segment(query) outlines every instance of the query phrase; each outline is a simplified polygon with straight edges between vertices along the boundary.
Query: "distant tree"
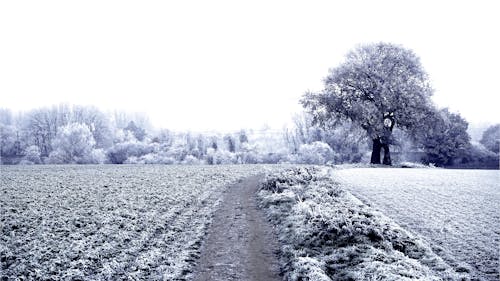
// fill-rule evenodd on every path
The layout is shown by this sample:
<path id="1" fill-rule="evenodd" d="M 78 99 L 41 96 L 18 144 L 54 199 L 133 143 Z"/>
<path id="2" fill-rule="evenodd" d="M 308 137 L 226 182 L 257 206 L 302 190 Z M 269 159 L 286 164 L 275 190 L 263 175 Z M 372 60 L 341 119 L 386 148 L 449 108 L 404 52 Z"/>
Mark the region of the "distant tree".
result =
<path id="1" fill-rule="evenodd" d="M 151 153 L 154 151 L 154 146 L 148 144 L 144 142 L 140 142 L 135 139 L 127 140 L 123 142 L 118 143 L 114 145 L 109 149 L 107 151 L 107 157 L 111 163 L 116 164 L 120 164 L 127 163 L 128 159 L 133 157 L 138 158 Z"/>
<path id="2" fill-rule="evenodd" d="M 156 142 L 160 143 L 163 148 L 168 149 L 168 147 L 172 146 L 174 139 L 174 134 L 170 131 L 166 129 L 161 129 L 160 131 L 156 133 L 156 134 L 153 138 Z"/>
<path id="3" fill-rule="evenodd" d="M 241 144 L 241 146 L 239 154 L 239 161 L 243 164 L 254 164 L 261 163 L 262 161 L 262 157 L 260 153 L 259 154 L 258 146 L 254 144 L 250 144 L 249 142 L 245 142 Z"/>
<path id="4" fill-rule="evenodd" d="M 239 133 L 239 140 L 240 144 L 247 143 L 249 142 L 247 134 L 245 130 L 241 130 Z"/>
<path id="5" fill-rule="evenodd" d="M 0 108 L 0 124 L 7 125 L 12 125 L 13 123 L 13 118 L 12 111 L 8 109 L 4 108 Z"/>
<path id="6" fill-rule="evenodd" d="M 37 164 L 41 164 L 40 151 L 38 147 L 39 146 L 32 145 L 28 147 L 27 147 L 24 152 L 24 156 L 23 159 L 24 163 Z"/>
<path id="7" fill-rule="evenodd" d="M 366 133 L 363 129 L 349 121 L 348 121 L 330 128 L 323 133 L 324 136 L 322 141 L 328 144 L 334 152 L 334 157 L 333 162 L 337 164 L 348 163 L 359 163 L 368 150 L 369 139 Z"/>
<path id="8" fill-rule="evenodd" d="M 199 134 L 196 139 L 196 148 L 198 152 L 198 155 L 193 155 L 200 159 L 204 157 L 206 155 L 207 151 L 206 140 L 204 136 L 200 134 Z"/>
<path id="9" fill-rule="evenodd" d="M 496 124 L 489 127 L 484 131 L 481 139 L 480 142 L 482 144 L 489 150 L 495 153 L 499 153 L 500 147 L 500 124 Z"/>
<path id="10" fill-rule="evenodd" d="M 48 156 L 52 150 L 52 142 L 56 135 L 58 130 L 59 126 L 57 118 L 57 112 L 48 108 L 38 108 L 40 109 L 35 109 L 27 113 L 24 119 L 24 124 L 23 129 L 26 133 L 29 138 L 28 142 L 37 146 L 38 146 L 41 152 L 41 156 L 44 157 Z"/>
<path id="11" fill-rule="evenodd" d="M 87 125 L 79 123 L 71 123 L 62 127 L 61 127 L 52 144 L 55 149 L 49 154 L 49 162 L 56 164 L 70 163 L 81 164 L 94 163 L 94 151 L 95 141 L 91 132 Z"/>
<path id="12" fill-rule="evenodd" d="M 467 132 L 468 122 L 458 114 L 449 112 L 449 110 L 445 108 L 436 112 L 428 118 L 424 125 L 420 131 L 421 135 L 417 136 L 418 142 L 422 144 L 426 155 L 426 162 L 432 163 L 441 166 L 448 166 L 453 165 L 455 160 L 461 157 L 465 157 L 467 151 L 471 148 L 470 137 Z"/>
<path id="13" fill-rule="evenodd" d="M 21 154 L 21 143 L 19 138 L 19 134 L 15 126 L 11 125 L 5 125 L 0 122 L 0 156 L 1 158 L 17 156 Z"/>
<path id="14" fill-rule="evenodd" d="M 430 98 L 433 92 L 426 73 L 414 52 L 397 45 L 385 43 L 379 43 L 360 46 L 347 54 L 345 61 L 339 66 L 330 70 L 329 74 L 325 80 L 325 89 L 318 93 L 306 93 L 301 101 L 302 105 L 313 115 L 315 122 L 323 124 L 333 124 L 348 120 L 361 127 L 367 132 L 373 143 L 371 163 L 379 165 L 381 149 L 385 150 L 383 164 L 391 164 L 389 146 L 391 142 L 392 129 L 396 126 L 410 132 L 419 126 L 432 106 Z"/>
<path id="15" fill-rule="evenodd" d="M 65 104 L 62 104 L 50 107 L 44 107 L 32 110 L 25 114 L 22 119 L 22 127 L 23 135 L 27 144 L 32 145 L 37 145 L 41 152 L 42 157 L 48 156 L 53 149 L 52 143 L 60 128 L 71 123 L 78 123 L 87 125 L 93 136 L 96 143 L 96 147 L 101 148 L 108 148 L 112 143 L 112 133 L 107 116 L 100 111 L 96 107 L 88 106 L 70 106 Z"/>
<path id="16" fill-rule="evenodd" d="M 308 144 L 317 141 L 322 141 L 324 136 L 324 130 L 315 124 L 314 119 L 312 115 L 307 113 L 300 114 L 296 114 L 293 118 L 293 122 L 295 131 L 295 137 L 300 144 Z"/>
<path id="17" fill-rule="evenodd" d="M 462 161 L 462 164 L 466 167 L 478 168 L 499 169 L 500 162 L 498 153 L 495 153 L 485 148 L 483 144 L 477 143 L 472 143 L 471 149 L 469 150 L 465 159 L 467 161 Z"/>
<path id="18" fill-rule="evenodd" d="M 227 147 L 227 150 L 232 153 L 234 153 L 236 150 L 236 142 L 233 136 L 232 136 L 228 134 L 226 135 L 225 135 L 223 139 Z"/>
<path id="19" fill-rule="evenodd" d="M 329 145 L 334 152 L 334 158 L 329 160 L 335 163 L 355 163 L 360 162 L 363 156 L 366 152 L 367 138 L 366 132 L 360 127 L 348 120 L 338 124 L 332 124 L 328 126 L 322 126 L 313 123 L 313 117 L 309 114 L 305 112 L 301 114 L 297 114 L 293 119 L 295 125 L 291 128 L 286 128 L 284 133 L 285 141 L 289 148 L 289 151 L 293 154 L 297 154 L 301 145 L 306 144 L 310 144 L 314 142 L 323 142 Z"/>
<path id="20" fill-rule="evenodd" d="M 124 130 L 129 131 L 135 136 L 137 140 L 142 141 L 143 141 L 146 135 L 146 133 L 145 129 L 139 127 L 133 122 L 135 121 L 130 121 L 127 126 L 127 127 L 124 128 Z"/>
<path id="21" fill-rule="evenodd" d="M 200 152 L 198 149 L 198 144 L 197 137 L 192 135 L 193 134 L 189 132 L 185 134 L 185 148 L 187 152 L 188 155 L 194 155 L 199 158 Z"/>
<path id="22" fill-rule="evenodd" d="M 217 137 L 216 136 L 212 136 L 211 138 L 210 136 L 210 146 L 213 150 L 217 151 L 215 150 L 218 150 L 218 144 Z"/>
<path id="23" fill-rule="evenodd" d="M 118 111 L 114 111 L 109 118 L 111 122 L 115 128 L 125 128 L 132 120 L 135 125 L 146 130 L 146 132 L 151 131 L 152 127 L 150 120 L 147 114 L 143 112 L 132 112 Z"/>
<path id="24" fill-rule="evenodd" d="M 237 160 L 237 158 L 235 154 L 230 152 L 226 150 L 214 150 L 213 148 L 209 148 L 207 151 L 207 164 L 213 165 L 230 164 L 235 164 Z"/>
<path id="25" fill-rule="evenodd" d="M 74 123 L 79 123 L 87 125 L 91 132 L 93 136 L 96 143 L 96 148 L 109 148 L 112 144 L 112 132 L 109 118 L 102 112 L 96 107 L 92 106 L 73 106 L 70 121 Z"/>

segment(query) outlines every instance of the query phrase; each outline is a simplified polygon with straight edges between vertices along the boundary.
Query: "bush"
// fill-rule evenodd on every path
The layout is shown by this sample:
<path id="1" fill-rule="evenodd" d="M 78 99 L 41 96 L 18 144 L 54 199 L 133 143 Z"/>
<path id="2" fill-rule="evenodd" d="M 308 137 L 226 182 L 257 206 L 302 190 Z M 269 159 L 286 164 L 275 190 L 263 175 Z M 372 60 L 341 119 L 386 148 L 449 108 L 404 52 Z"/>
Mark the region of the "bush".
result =
<path id="1" fill-rule="evenodd" d="M 455 167 L 470 168 L 495 169 L 499 169 L 499 155 L 489 150 L 479 143 L 472 143 L 471 149 L 467 152 L 466 156 L 462 158 L 462 160 L 454 165 Z"/>
<path id="2" fill-rule="evenodd" d="M 223 150 L 214 150 L 213 148 L 209 148 L 207 151 L 207 163 L 212 165 L 231 164 L 235 164 L 237 163 L 237 159 L 236 154 Z"/>
<path id="3" fill-rule="evenodd" d="M 21 164 L 41 164 L 40 151 L 39 147 L 34 145 L 31 145 L 25 149 L 24 156 L 21 162 Z"/>
<path id="4" fill-rule="evenodd" d="M 187 155 L 189 156 L 186 156 L 183 162 L 182 163 L 182 164 L 187 165 L 196 165 L 201 164 L 201 161 L 199 159 L 192 155 Z"/>
<path id="5" fill-rule="evenodd" d="M 154 152 L 154 146 L 135 140 L 125 142 L 116 144 L 107 151 L 107 157 L 111 163 L 116 164 L 122 164 L 126 162 L 129 157 L 134 157 L 138 158 L 145 155 Z"/>
<path id="6" fill-rule="evenodd" d="M 107 159 L 106 154 L 103 149 L 93 149 L 86 162 L 90 164 L 101 164 L 105 163 Z"/>
<path id="7" fill-rule="evenodd" d="M 262 157 L 259 153 L 257 146 L 258 145 L 254 145 L 247 143 L 249 142 L 245 142 L 241 144 L 240 154 L 239 152 L 238 156 L 239 160 L 242 164 L 256 164 L 261 163 L 263 162 Z"/>
<path id="8" fill-rule="evenodd" d="M 299 151 L 299 160 L 301 163 L 322 165 L 328 162 L 333 160 L 334 156 L 333 151 L 329 145 L 323 142 L 316 141 L 310 144 L 304 144 L 300 146 Z"/>

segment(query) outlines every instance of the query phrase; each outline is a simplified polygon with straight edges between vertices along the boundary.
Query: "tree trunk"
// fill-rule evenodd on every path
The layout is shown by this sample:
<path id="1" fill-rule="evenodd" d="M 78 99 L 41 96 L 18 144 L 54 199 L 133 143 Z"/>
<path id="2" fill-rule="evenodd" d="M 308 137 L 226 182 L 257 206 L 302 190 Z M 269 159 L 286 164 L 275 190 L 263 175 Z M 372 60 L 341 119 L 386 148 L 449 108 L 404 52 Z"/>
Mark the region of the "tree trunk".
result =
<path id="1" fill-rule="evenodd" d="M 383 164 L 386 165 L 392 165 L 391 159 L 390 155 L 389 144 L 383 144 L 382 147 L 384 149 L 384 153 Z"/>
<path id="2" fill-rule="evenodd" d="M 380 138 L 374 138 L 373 141 L 372 151 L 371 158 L 371 164 L 381 164 L 381 162 L 380 155 L 382 146 Z"/>

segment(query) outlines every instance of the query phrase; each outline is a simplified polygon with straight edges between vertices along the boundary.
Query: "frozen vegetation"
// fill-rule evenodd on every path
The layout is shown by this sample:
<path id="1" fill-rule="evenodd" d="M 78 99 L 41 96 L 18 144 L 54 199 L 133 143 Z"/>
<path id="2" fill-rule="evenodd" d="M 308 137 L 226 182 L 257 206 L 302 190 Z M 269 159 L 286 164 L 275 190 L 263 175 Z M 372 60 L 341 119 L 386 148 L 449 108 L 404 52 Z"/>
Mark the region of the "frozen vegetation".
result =
<path id="1" fill-rule="evenodd" d="M 199 252 L 199 246 L 214 211 L 228 185 L 244 177 L 266 171 L 267 167 L 242 165 L 226 166 L 102 166 L 64 166 L 5 166 L 1 167 L 0 202 L 0 280 L 28 279 L 53 280 L 160 280 L 182 279 L 189 275 Z"/>
<path id="2" fill-rule="evenodd" d="M 334 169 L 334 178 L 339 181 L 354 195 L 392 218 L 403 227 L 422 236 L 426 241 L 430 243 L 434 251 L 450 264 L 470 273 L 474 278 L 490 280 L 499 280 L 500 211 L 500 172 L 496 170 L 455 170 L 433 169 L 379 169 L 360 168 L 356 169 Z"/>
<path id="3" fill-rule="evenodd" d="M 25 112 L 14 113 L 9 110 L 0 108 L 0 164 L 98 164 L 102 163 L 117 164 L 243 164 L 281 163 L 314 164 L 320 165 L 328 163 L 335 164 L 369 162 L 371 142 L 369 135 L 357 122 L 344 120 L 330 124 L 326 127 L 316 123 L 314 115 L 307 113 L 296 114 L 291 125 L 281 130 L 263 128 L 258 130 L 246 129 L 229 132 L 176 132 L 165 129 L 153 129 L 146 115 L 136 115 L 123 112 L 105 113 L 93 106 L 61 105 L 40 108 Z M 419 128 L 430 128 L 418 133 L 419 142 L 396 126 L 391 138 L 393 162 L 407 161 L 420 161 L 438 166 L 454 166 L 465 167 L 498 168 L 498 126 L 486 130 L 481 142 L 469 144 L 465 121 L 445 110 L 436 115 L 436 122 Z"/>
<path id="4" fill-rule="evenodd" d="M 294 168 L 267 176 L 263 182 L 259 194 L 261 204 L 276 228 L 281 246 L 281 262 L 286 280 L 457 280 L 468 279 L 468 273 L 462 268 L 453 268 L 434 252 L 426 241 L 402 228 L 391 219 L 363 203 L 353 196 L 332 178 L 330 169 L 325 168 L 303 167 Z"/>
<path id="5" fill-rule="evenodd" d="M 498 280 L 499 202 L 499 171 L 468 171 L 435 169 L 349 168 L 303 167 L 252 165 L 187 166 L 129 165 L 45 165 L 41 166 L 2 166 L 0 184 L 0 279 L 111 280 L 182 280 L 191 278 L 200 253 L 200 247 L 214 214 L 230 184 L 248 176 L 266 173 L 257 196 L 260 203 L 274 227 L 280 243 L 280 263 L 286 280 L 440 280 Z"/>

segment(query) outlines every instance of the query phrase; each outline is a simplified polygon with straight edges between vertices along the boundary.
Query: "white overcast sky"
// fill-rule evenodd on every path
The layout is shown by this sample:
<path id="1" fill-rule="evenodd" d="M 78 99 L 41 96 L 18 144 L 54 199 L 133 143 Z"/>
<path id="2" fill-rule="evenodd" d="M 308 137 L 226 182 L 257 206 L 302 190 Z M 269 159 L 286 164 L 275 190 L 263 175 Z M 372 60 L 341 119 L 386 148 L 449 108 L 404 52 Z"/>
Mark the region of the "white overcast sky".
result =
<path id="1" fill-rule="evenodd" d="M 147 112 L 155 126 L 174 129 L 209 130 L 232 130 L 240 128 L 260 128 L 264 123 L 279 129 L 300 107 L 297 102 L 306 90 L 319 90 L 329 68 L 336 66 L 347 52 L 358 44 L 383 41 L 396 43 L 412 49 L 419 55 L 436 91 L 434 99 L 437 104 L 459 112 L 470 122 L 500 122 L 499 103 L 500 28 L 499 4 L 493 1 L 197 1 L 1 1 L 0 6 L 0 107 L 22 110 L 64 102 L 72 104 L 93 104 L 105 110 L 120 109 Z"/>

